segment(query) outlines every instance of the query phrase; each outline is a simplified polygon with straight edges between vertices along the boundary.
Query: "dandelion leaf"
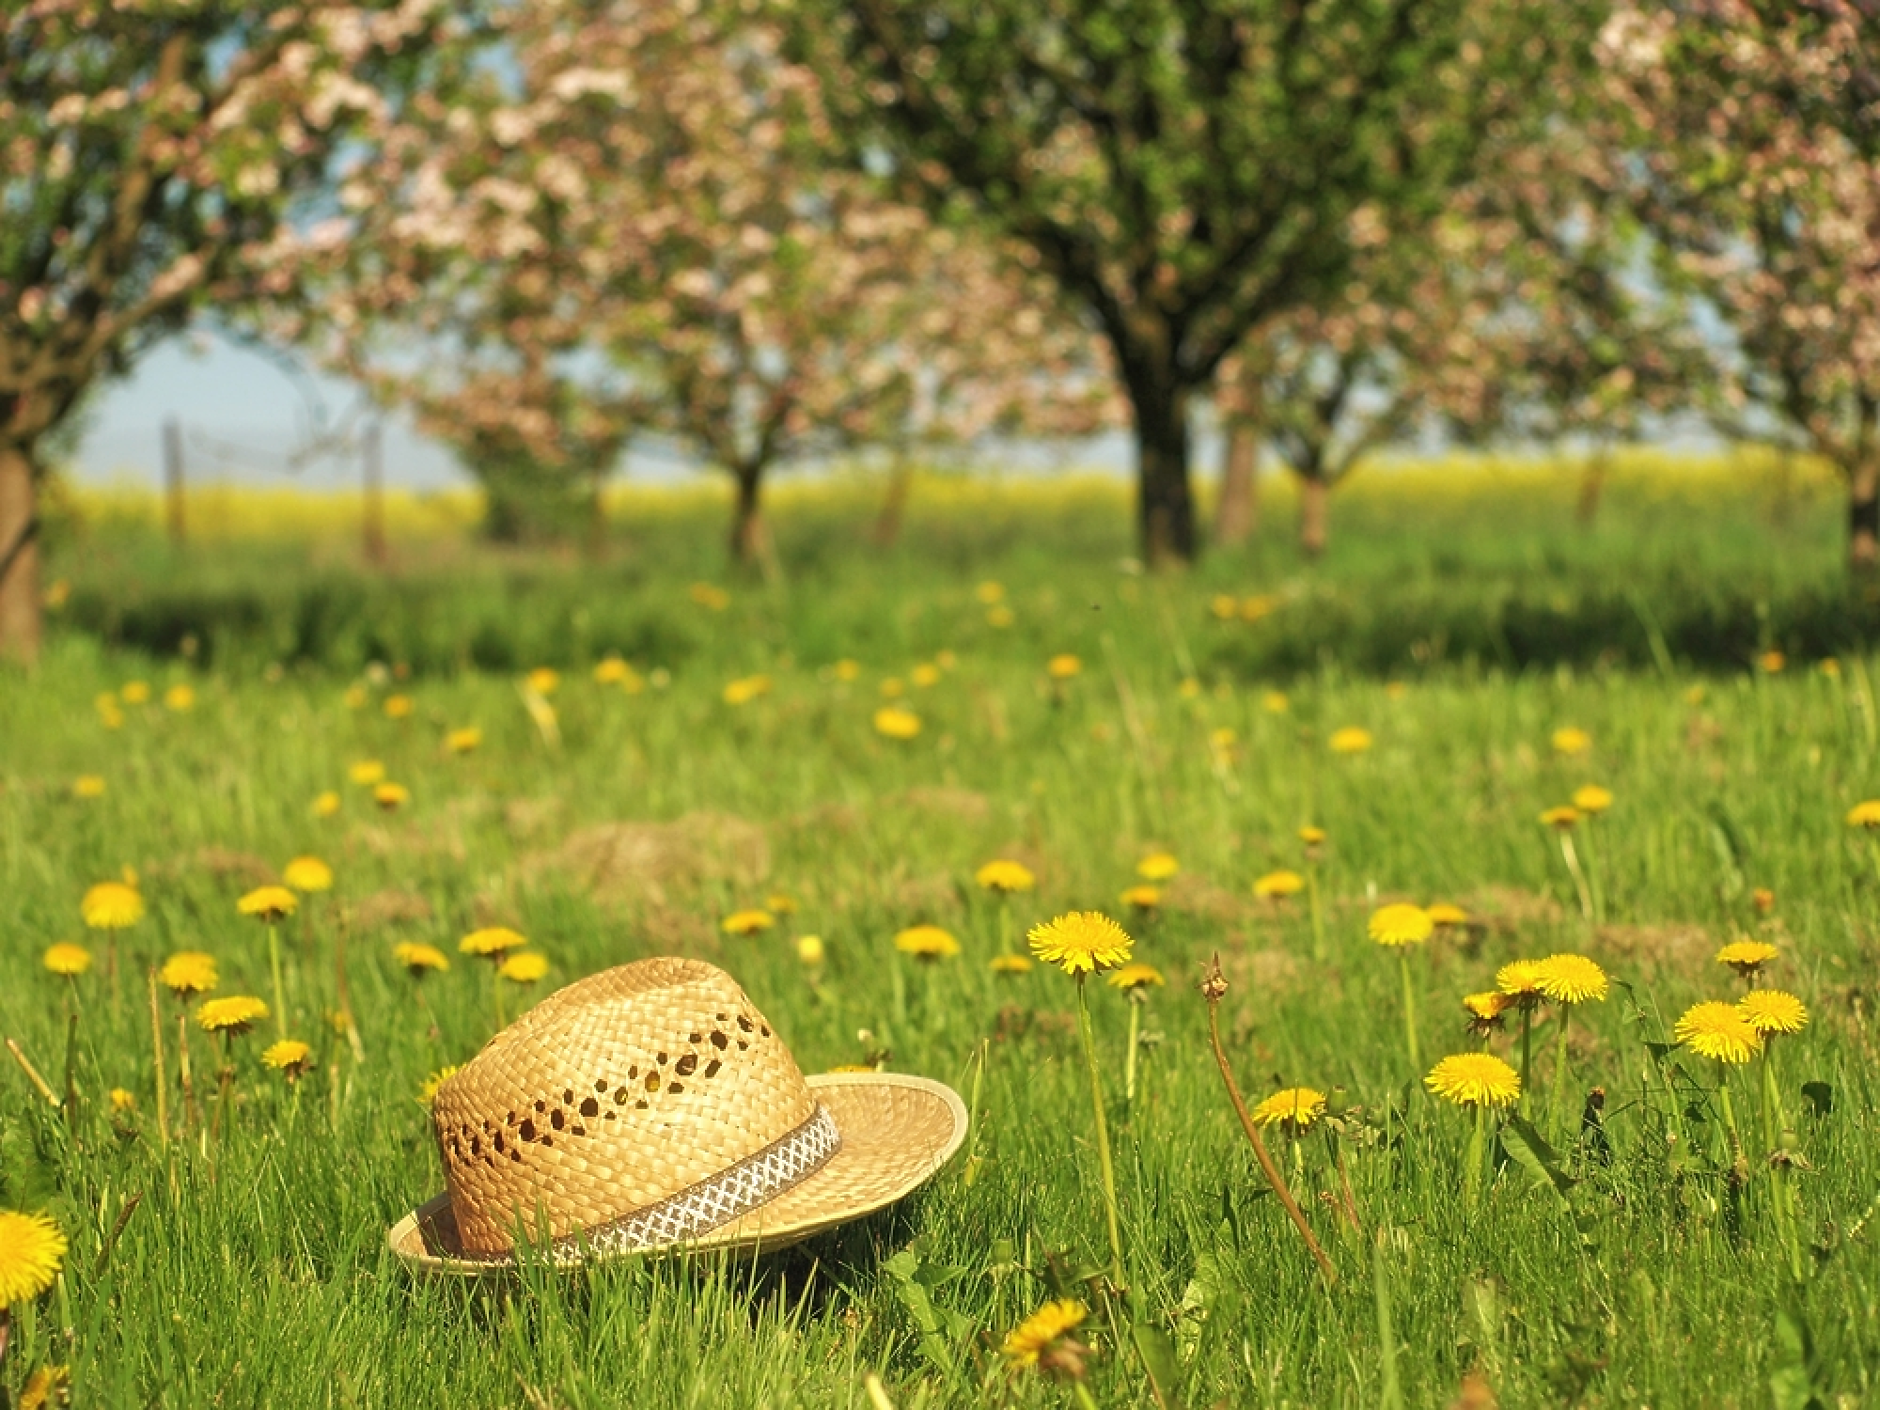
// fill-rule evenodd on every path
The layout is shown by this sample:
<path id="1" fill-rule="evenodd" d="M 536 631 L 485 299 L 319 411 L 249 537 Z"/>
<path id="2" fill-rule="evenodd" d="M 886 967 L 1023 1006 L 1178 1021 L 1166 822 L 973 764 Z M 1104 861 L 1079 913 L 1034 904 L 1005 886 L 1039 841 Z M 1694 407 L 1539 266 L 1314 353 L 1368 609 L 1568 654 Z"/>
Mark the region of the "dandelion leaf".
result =
<path id="1" fill-rule="evenodd" d="M 1526 1172 L 1535 1186 L 1547 1190 L 1556 1198 L 1563 1210 L 1571 1210 L 1567 1195 L 1575 1181 L 1562 1170 L 1557 1154 L 1535 1127 L 1524 1118 L 1510 1113 L 1501 1131 L 1501 1142 L 1510 1160 Z"/>

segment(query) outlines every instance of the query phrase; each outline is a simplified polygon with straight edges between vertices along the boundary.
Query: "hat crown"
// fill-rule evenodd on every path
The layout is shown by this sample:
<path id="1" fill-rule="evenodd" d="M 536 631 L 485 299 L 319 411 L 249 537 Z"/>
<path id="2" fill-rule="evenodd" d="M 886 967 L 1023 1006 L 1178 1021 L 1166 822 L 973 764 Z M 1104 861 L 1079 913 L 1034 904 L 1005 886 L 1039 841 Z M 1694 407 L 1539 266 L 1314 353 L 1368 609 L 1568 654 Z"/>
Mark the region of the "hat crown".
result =
<path id="1" fill-rule="evenodd" d="M 817 1113 L 815 1098 L 786 1047 L 729 974 L 701 961 L 661 957 L 612 968 L 558 990 L 489 1041 L 474 1059 L 438 1089 L 432 1114 L 455 1218 L 465 1252 L 490 1255 L 510 1252 L 518 1226 L 534 1232 L 541 1220 L 552 1238 L 598 1228 L 670 1199 L 752 1157 L 794 1132 Z"/>

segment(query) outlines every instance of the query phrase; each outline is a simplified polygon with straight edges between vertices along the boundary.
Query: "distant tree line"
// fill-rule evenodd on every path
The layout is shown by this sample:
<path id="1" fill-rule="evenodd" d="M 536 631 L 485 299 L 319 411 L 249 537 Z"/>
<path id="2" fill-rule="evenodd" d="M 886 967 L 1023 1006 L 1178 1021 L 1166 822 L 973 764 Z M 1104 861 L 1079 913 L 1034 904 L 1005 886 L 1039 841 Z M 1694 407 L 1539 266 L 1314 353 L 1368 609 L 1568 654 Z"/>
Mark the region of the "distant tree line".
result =
<path id="1" fill-rule="evenodd" d="M 1324 545 L 1326 495 L 1376 448 L 1434 429 L 1466 442 L 1575 441 L 1593 464 L 1674 413 L 1701 415 L 1730 436 L 1818 453 L 1846 477 L 1851 565 L 1880 564 L 1880 8 L 1870 0 L 720 0 L 373 0 L 127 5 L 74 1 L 7 7 L 0 41 L 0 653 L 31 659 L 39 643 L 38 512 L 49 447 L 97 389 L 163 336 L 208 313 L 349 373 L 451 446 L 488 493 L 490 531 L 515 539 L 586 533 L 623 449 L 653 438 L 715 467 L 735 486 L 730 552 L 757 567 L 770 561 L 761 492 L 774 469 L 806 457 L 869 450 L 896 468 L 1003 434 L 1051 438 L 1127 426 L 1137 447 L 1137 532 L 1150 563 L 1189 560 L 1201 549 L 1192 460 L 1197 424 L 1212 416 L 1226 445 L 1214 537 L 1229 545 L 1247 531 L 1263 451 L 1300 478 L 1304 546 Z"/>

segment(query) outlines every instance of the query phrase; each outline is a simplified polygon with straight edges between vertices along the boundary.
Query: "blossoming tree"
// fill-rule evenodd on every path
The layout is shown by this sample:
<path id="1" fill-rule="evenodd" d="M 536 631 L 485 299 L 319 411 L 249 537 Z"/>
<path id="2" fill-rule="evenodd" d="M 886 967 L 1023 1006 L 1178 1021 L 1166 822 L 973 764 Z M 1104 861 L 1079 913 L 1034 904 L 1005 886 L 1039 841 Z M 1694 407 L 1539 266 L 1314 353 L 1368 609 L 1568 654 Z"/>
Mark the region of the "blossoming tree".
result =
<path id="1" fill-rule="evenodd" d="M 7 5 L 0 13 L 0 342 L 0 654 L 31 660 L 41 639 L 37 536 L 44 447 L 92 390 L 205 305 L 287 293 L 273 258 L 275 236 L 329 180 L 337 152 L 370 144 L 375 128 L 395 114 L 440 39 L 437 0 L 264 0 L 171 4 L 50 1 Z"/>
<path id="2" fill-rule="evenodd" d="M 883 193 L 876 179 L 825 160 L 835 141 L 818 80 L 779 53 L 777 32 L 757 18 L 678 3 L 531 2 L 499 12 L 509 71 L 491 73 L 467 103 L 417 115 L 345 189 L 353 233 L 327 263 L 330 301 L 317 333 L 338 360 L 368 372 L 386 395 L 418 394 L 429 426 L 456 440 L 469 433 L 488 388 L 411 358 L 412 337 L 503 349 L 514 363 L 556 373 L 541 383 L 608 437 L 662 436 L 729 475 L 736 490 L 731 549 L 740 562 L 765 559 L 762 484 L 773 466 L 858 443 L 973 437 L 1002 424 L 1075 431 L 1102 415 L 1107 386 L 1091 342 L 1072 320 L 1051 316 L 1019 261 L 969 229 L 941 224 Z M 518 444 L 552 460 L 558 420 L 532 413 L 513 427 Z"/>
<path id="3" fill-rule="evenodd" d="M 1351 213 L 1372 203 L 1399 229 L 1434 216 L 1482 137 L 1477 117 L 1519 92 L 1549 46 L 1573 37 L 1545 7 L 1452 0 L 1391 0 L 1303 5 L 1272 0 L 920 0 L 795 0 L 800 43 L 837 82 L 830 85 L 858 126 L 896 152 L 903 177 L 940 205 L 966 193 L 983 213 L 1029 247 L 1108 339 L 1133 412 L 1138 459 L 1138 529 L 1150 560 L 1192 557 L 1197 545 L 1188 464 L 1188 403 L 1211 385 L 1221 362 L 1264 320 L 1323 301 L 1352 278 Z"/>
<path id="4" fill-rule="evenodd" d="M 1712 417 L 1736 435 L 1803 448 L 1833 463 L 1848 485 L 1850 563 L 1863 572 L 1880 567 L 1880 78 L 1880 13 L 1856 0 L 1779 4 L 1753 0 L 1708 0 L 1666 9 L 1627 2 L 1616 6 L 1600 40 L 1614 116 L 1614 176 L 1660 245 L 1659 277 L 1706 307 L 1726 334 L 1711 340 Z"/>

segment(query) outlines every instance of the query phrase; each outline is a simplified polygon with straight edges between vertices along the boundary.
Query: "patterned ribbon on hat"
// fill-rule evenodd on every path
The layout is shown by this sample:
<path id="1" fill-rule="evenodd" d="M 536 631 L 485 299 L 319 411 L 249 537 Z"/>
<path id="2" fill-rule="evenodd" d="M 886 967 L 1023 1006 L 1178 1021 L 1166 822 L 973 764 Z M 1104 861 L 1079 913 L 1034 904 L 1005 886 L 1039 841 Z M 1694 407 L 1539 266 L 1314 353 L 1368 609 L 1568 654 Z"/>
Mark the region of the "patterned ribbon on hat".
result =
<path id="1" fill-rule="evenodd" d="M 805 1122 L 770 1145 L 678 1193 L 612 1221 L 556 1238 L 547 1253 L 556 1264 L 577 1262 L 587 1255 L 629 1252 L 693 1240 L 756 1209 L 818 1172 L 841 1148 L 841 1136 L 828 1110 L 819 1104 Z"/>

